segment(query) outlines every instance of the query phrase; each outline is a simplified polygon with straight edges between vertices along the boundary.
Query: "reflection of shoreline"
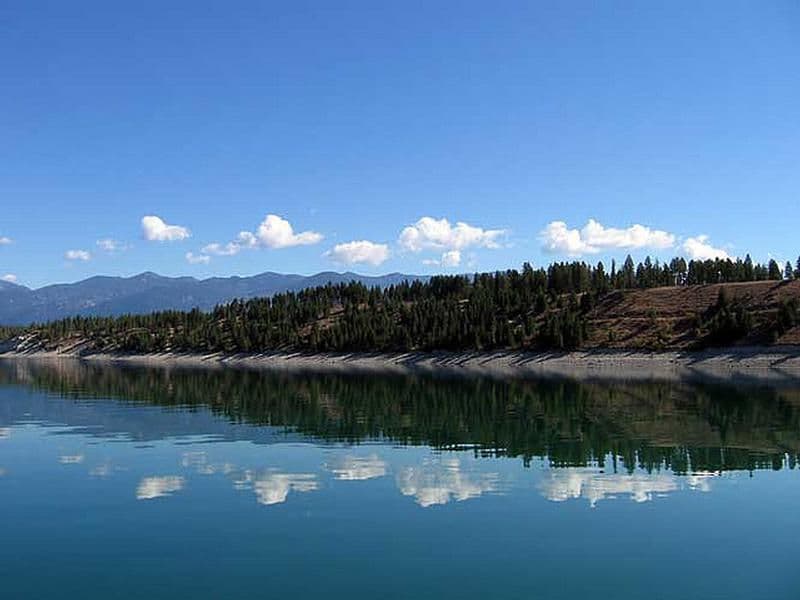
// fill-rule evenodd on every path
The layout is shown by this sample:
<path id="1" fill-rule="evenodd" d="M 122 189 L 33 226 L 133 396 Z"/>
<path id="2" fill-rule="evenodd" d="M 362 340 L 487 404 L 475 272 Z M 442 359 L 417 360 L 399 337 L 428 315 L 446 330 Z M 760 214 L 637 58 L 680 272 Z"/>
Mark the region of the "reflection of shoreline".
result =
<path id="1" fill-rule="evenodd" d="M 601 454 L 612 453 L 633 465 L 656 471 L 663 465 L 686 474 L 690 463 L 693 469 L 711 471 L 773 469 L 783 464 L 788 453 L 790 465 L 800 461 L 800 389 L 744 389 L 703 385 L 642 383 L 617 385 L 536 380 L 507 382 L 474 378 L 372 377 L 309 374 L 304 377 L 242 369 L 154 369 L 76 361 L 0 361 L 0 382 L 27 384 L 56 394 L 31 396 L 32 406 L 24 411 L 20 403 L 0 403 L 0 425 L 5 427 L 33 419 L 63 424 L 97 436 L 124 435 L 144 441 L 185 435 L 206 436 L 268 444 L 295 439 L 340 442 L 395 440 L 405 444 L 430 445 L 442 450 L 469 447 L 480 448 L 482 455 L 516 456 L 529 463 L 533 458 L 547 456 L 551 463 L 566 466 L 589 466 Z M 172 409 L 166 414 L 132 408 L 144 404 Z M 81 398 L 79 403 L 60 402 L 58 397 Z M 724 436 L 718 425 L 725 422 Z"/>
<path id="2" fill-rule="evenodd" d="M 620 496 L 625 496 L 637 503 L 650 502 L 656 497 L 662 497 L 683 489 L 704 492 L 711 491 L 711 479 L 720 474 L 700 472 L 687 476 L 681 476 L 670 473 L 607 473 L 596 470 L 571 468 L 549 469 L 543 473 L 543 478 L 539 485 L 542 495 L 548 500 L 555 502 L 562 502 L 575 499 L 586 499 L 593 508 L 602 500 L 616 499 Z"/>

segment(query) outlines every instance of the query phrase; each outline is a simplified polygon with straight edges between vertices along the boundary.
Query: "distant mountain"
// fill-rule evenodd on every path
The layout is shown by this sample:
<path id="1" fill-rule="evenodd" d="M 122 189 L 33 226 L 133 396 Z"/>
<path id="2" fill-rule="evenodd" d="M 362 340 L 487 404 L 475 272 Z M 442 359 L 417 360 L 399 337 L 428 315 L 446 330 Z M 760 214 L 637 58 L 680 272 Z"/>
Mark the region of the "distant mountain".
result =
<path id="1" fill-rule="evenodd" d="M 270 296 L 280 292 L 296 291 L 329 283 L 360 282 L 368 286 L 387 287 L 404 281 L 424 280 L 428 277 L 395 273 L 373 277 L 350 273 L 324 272 L 309 276 L 268 272 L 249 277 L 212 278 L 201 280 L 191 277 L 164 277 L 151 272 L 146 272 L 129 278 L 97 276 L 76 283 L 52 285 L 34 290 L 0 280 L 0 325 L 21 325 L 52 320 L 75 315 L 91 315 L 114 316 L 129 313 L 138 314 L 167 309 L 188 310 L 196 307 L 205 310 L 234 299 Z"/>

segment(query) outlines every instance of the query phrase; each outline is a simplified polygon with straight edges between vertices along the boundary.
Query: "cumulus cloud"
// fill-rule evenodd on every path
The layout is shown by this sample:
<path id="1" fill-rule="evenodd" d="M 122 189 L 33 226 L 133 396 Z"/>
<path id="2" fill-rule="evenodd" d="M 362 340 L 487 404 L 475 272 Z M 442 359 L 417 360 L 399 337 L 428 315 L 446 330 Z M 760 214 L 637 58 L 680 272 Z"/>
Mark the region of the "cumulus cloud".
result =
<path id="1" fill-rule="evenodd" d="M 360 240 L 339 244 L 324 254 L 335 262 L 348 265 L 362 263 L 378 266 L 387 260 L 389 256 L 389 247 L 385 244 L 380 244 L 365 240 Z"/>
<path id="2" fill-rule="evenodd" d="M 2 276 L 0 276 L 0 280 L 10 283 L 12 283 L 16 284 L 18 281 L 18 277 L 14 274 L 9 273 Z"/>
<path id="3" fill-rule="evenodd" d="M 283 248 L 301 245 L 311 245 L 320 242 L 323 238 L 322 234 L 312 231 L 307 231 L 295 233 L 291 224 L 286 220 L 279 216 L 273 214 L 269 214 L 260 225 L 256 234 L 259 242 L 265 246 L 272 248 Z"/>
<path id="4" fill-rule="evenodd" d="M 499 248 L 498 240 L 505 234 L 505 230 L 488 230 L 462 222 L 458 222 L 453 227 L 446 218 L 438 219 L 426 216 L 419 219 L 415 224 L 405 227 L 400 234 L 399 241 L 400 246 L 406 250 L 413 252 L 420 252 L 424 250 L 461 250 L 470 247 Z"/>
<path id="5" fill-rule="evenodd" d="M 566 223 L 562 221 L 554 221 L 548 224 L 540 234 L 542 249 L 546 252 L 556 254 L 565 254 L 571 256 L 580 256 L 586 254 L 596 254 L 606 250 L 623 249 L 665 249 L 673 247 L 676 239 L 674 235 L 665 231 L 652 229 L 637 223 L 625 229 L 606 227 L 591 218 L 582 229 L 569 229 Z"/>
<path id="6" fill-rule="evenodd" d="M 322 234 L 313 231 L 295 232 L 293 227 L 289 221 L 277 215 L 268 214 L 254 233 L 249 231 L 241 231 L 234 240 L 226 243 L 209 243 L 200 250 L 202 255 L 209 256 L 233 256 L 246 249 L 268 248 L 277 249 L 305 245 L 312 245 L 320 242 L 323 238 Z"/>
<path id="7" fill-rule="evenodd" d="M 172 225 L 168 224 L 158 216 L 150 215 L 143 217 L 141 221 L 142 232 L 145 240 L 152 241 L 180 241 L 189 238 L 191 235 L 190 231 L 185 227 L 177 225 Z"/>
<path id="8" fill-rule="evenodd" d="M 96 241 L 96 246 L 101 250 L 105 252 L 111 253 L 120 252 L 128 249 L 130 247 L 128 245 L 120 241 L 110 238 L 104 238 Z"/>
<path id="9" fill-rule="evenodd" d="M 460 266 L 462 258 L 461 250 L 449 250 L 451 251 L 444 252 L 439 259 L 423 259 L 422 264 L 429 266 L 439 266 L 447 268 L 451 268 Z"/>
<path id="10" fill-rule="evenodd" d="M 87 261 L 91 260 L 91 253 L 87 251 L 83 250 L 79 250 L 73 249 L 74 250 L 69 250 L 64 254 L 65 259 L 72 261 Z"/>
<path id="11" fill-rule="evenodd" d="M 200 255 L 190 252 L 185 253 L 185 258 L 188 263 L 193 265 L 202 264 L 208 264 L 210 261 L 210 256 L 206 255 L 198 254 Z"/>
<path id="12" fill-rule="evenodd" d="M 0 246 L 5 245 L 9 245 L 13 243 L 13 241 L 11 238 L 4 236 L 0 236 Z"/>
<path id="13" fill-rule="evenodd" d="M 136 491 L 136 498 L 139 500 L 148 500 L 170 495 L 183 489 L 185 485 L 185 478 L 178 476 L 165 476 L 163 477 L 147 477 L 142 479 L 139 484 Z"/>
<path id="14" fill-rule="evenodd" d="M 252 233 L 248 231 L 241 231 L 235 240 L 226 244 L 212 243 L 205 246 L 200 251 L 205 254 L 219 256 L 230 256 L 238 254 L 242 249 L 253 249 L 258 247 L 259 243 L 258 238 Z"/>
<path id="15" fill-rule="evenodd" d="M 451 250 L 443 254 L 441 260 L 441 265 L 444 267 L 458 267 L 461 263 L 461 254 L 460 250 Z"/>
<path id="16" fill-rule="evenodd" d="M 713 247 L 709 242 L 709 237 L 706 235 L 699 235 L 701 236 L 687 238 L 682 245 L 683 250 L 691 259 L 700 260 L 706 260 L 718 258 L 722 260 L 732 258 L 725 250 Z"/>

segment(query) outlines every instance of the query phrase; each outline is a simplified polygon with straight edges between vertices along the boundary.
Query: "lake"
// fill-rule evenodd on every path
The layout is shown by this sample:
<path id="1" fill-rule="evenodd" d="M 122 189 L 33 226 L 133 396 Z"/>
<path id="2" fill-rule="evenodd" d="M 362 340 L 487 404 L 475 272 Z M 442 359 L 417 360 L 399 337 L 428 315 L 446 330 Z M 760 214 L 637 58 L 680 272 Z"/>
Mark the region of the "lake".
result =
<path id="1" fill-rule="evenodd" d="M 800 389 L 699 383 L 618 383 L 287 374 L 225 369 L 153 369 L 52 361 L 0 361 L 0 589 L 5 598 L 424 598 L 795 599 L 800 597 L 800 570 L 796 567 L 800 521 Z"/>

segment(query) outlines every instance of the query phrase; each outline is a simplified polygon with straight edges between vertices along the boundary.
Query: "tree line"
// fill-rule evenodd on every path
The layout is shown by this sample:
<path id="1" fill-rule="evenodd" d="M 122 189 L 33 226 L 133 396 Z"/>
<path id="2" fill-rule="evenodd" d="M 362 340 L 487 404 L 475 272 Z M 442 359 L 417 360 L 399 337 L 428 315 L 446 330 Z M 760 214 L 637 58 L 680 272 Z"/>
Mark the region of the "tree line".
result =
<path id="1" fill-rule="evenodd" d="M 487 350 L 501 348 L 567 349 L 581 347 L 588 334 L 586 317 L 601 297 L 615 290 L 800 278 L 800 257 L 795 268 L 788 265 L 782 270 L 773 259 L 765 266 L 746 259 L 720 259 L 701 261 L 676 258 L 666 264 L 648 258 L 636 265 L 629 255 L 618 269 L 615 261 L 608 272 L 603 263 L 561 262 L 537 270 L 526 262 L 521 269 L 471 275 L 444 275 L 382 288 L 369 288 L 359 282 L 333 284 L 256 299 L 235 300 L 207 312 L 166 310 L 145 315 L 126 315 L 118 317 L 77 316 L 19 329 L 0 329 L 3 339 L 22 334 L 35 334 L 43 343 L 56 343 L 77 335 L 90 342 L 94 351 L 163 352 L 262 352 L 284 350 L 317 351 L 376 351 Z M 740 306 L 729 306 L 724 298 L 701 325 L 720 339 L 728 339 L 731 330 L 740 331 L 749 328 L 748 318 Z M 796 319 L 796 306 L 782 320 L 786 327 Z"/>

